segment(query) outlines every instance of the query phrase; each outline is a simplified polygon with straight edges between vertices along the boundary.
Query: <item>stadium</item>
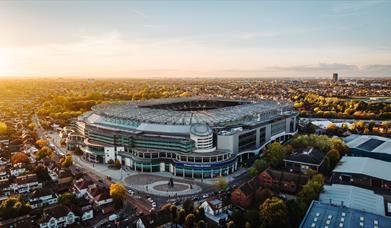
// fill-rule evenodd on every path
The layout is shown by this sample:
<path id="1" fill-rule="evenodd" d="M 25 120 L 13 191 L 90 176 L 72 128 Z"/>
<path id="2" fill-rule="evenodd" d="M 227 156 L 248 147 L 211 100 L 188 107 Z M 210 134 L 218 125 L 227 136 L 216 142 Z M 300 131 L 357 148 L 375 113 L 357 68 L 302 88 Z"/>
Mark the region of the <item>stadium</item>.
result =
<path id="1" fill-rule="evenodd" d="M 297 131 L 298 115 L 292 107 L 291 103 L 265 100 L 251 101 L 191 97 L 189 98 L 159 99 L 153 100 L 95 105 L 92 110 L 79 117 L 76 123 L 76 131 L 69 136 L 67 145 L 69 150 L 74 150 L 76 146 L 80 147 L 86 160 L 98 163 L 110 163 L 118 159 L 124 168 L 141 172 L 169 172 L 177 176 L 197 178 L 212 178 L 218 176 L 232 174 L 245 161 L 253 156 L 258 155 L 265 146 L 274 141 L 283 142 L 290 139 Z"/>

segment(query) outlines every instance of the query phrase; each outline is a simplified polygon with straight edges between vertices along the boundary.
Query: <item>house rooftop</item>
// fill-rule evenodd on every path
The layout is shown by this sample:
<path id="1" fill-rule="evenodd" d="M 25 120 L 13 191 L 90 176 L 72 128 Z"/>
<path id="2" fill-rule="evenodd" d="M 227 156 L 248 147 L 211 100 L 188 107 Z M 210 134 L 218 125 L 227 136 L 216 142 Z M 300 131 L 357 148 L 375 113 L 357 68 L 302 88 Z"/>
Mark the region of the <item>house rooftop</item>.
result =
<path id="1" fill-rule="evenodd" d="M 317 165 L 320 165 L 323 161 L 326 155 L 326 154 L 318 149 L 313 147 L 310 147 L 303 150 L 295 150 L 292 154 L 288 155 L 284 158 L 284 161 L 289 161 L 301 163 L 305 163 Z"/>
<path id="2" fill-rule="evenodd" d="M 319 197 L 319 201 L 323 203 L 328 203 L 345 206 L 349 208 L 365 211 L 380 215 L 385 215 L 385 211 L 384 198 L 381 196 L 374 193 L 373 191 L 353 186 L 347 185 L 334 184 L 332 185 L 325 185 L 324 188 Z"/>
<path id="3" fill-rule="evenodd" d="M 346 228 L 369 227 L 376 228 L 391 227 L 391 218 L 364 211 L 341 206 L 323 203 L 313 200 L 303 219 L 299 227 L 302 228 L 321 228 L 328 227 L 332 228 L 337 227 Z"/>
<path id="4" fill-rule="evenodd" d="M 354 134 L 344 138 L 344 141 L 349 148 L 359 150 L 366 152 L 379 153 L 391 155 L 391 139 L 389 138 L 371 135 L 358 135 Z"/>
<path id="5" fill-rule="evenodd" d="M 371 158 L 363 157 L 358 157 L 344 156 L 333 171 L 335 173 L 345 173 L 360 174 L 377 178 L 389 181 L 391 181 L 391 166 L 390 162 L 386 162 L 381 160 Z"/>

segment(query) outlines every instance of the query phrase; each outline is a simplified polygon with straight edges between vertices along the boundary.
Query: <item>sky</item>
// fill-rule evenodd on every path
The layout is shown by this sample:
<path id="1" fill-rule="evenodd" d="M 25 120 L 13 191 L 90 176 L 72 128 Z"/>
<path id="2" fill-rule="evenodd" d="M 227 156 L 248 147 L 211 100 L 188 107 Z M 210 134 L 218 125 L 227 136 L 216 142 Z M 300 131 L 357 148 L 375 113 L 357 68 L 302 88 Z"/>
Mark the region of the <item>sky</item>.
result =
<path id="1" fill-rule="evenodd" d="M 293 77 L 331 77 L 333 72 L 337 72 L 343 77 L 391 77 L 391 1 L 247 1 L 76 1 L 32 1 L 0 1 L 0 76 L 7 77 L 163 77 Z"/>

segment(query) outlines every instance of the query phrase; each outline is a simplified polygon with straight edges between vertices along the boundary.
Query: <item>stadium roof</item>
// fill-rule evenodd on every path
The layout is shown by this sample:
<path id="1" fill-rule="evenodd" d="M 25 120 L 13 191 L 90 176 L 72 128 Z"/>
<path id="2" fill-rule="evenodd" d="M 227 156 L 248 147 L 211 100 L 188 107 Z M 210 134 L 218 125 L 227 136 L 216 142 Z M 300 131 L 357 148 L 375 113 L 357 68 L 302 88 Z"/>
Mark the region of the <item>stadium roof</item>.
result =
<path id="1" fill-rule="evenodd" d="M 348 147 L 351 148 L 361 150 L 366 152 L 381 153 L 387 154 L 391 155 L 391 139 L 383 137 L 370 135 L 351 135 L 347 137 L 344 140 Z"/>
<path id="2" fill-rule="evenodd" d="M 364 211 L 374 213 L 374 214 L 385 215 L 384 198 L 381 196 L 374 193 L 373 191 L 353 186 L 347 185 L 334 184 L 332 185 L 325 185 L 324 188 L 319 197 L 319 201 L 323 203 L 328 203 L 345 206 L 350 208 Z"/>
<path id="3" fill-rule="evenodd" d="M 365 157 L 357 157 L 343 156 L 336 168 L 332 172 L 345 173 L 360 174 L 378 178 L 384 180 L 391 181 L 391 163 L 384 161 L 376 159 Z"/>
<path id="4" fill-rule="evenodd" d="M 131 122 L 135 125 L 142 123 L 154 123 L 170 125 L 189 125 L 199 123 L 207 124 L 213 126 L 224 126 L 227 124 L 233 124 L 240 121 L 241 123 L 259 121 L 263 121 L 279 115 L 286 111 L 292 111 L 292 105 L 288 102 L 281 102 L 265 100 L 255 102 L 205 98 L 193 97 L 188 98 L 160 99 L 134 102 L 124 102 L 112 104 L 103 104 L 95 106 L 92 109 L 95 114 L 104 117 L 104 121 L 109 122 L 113 122 L 118 121 L 112 119 L 123 119 L 126 123 L 121 122 L 121 124 L 126 124 Z"/>
<path id="5" fill-rule="evenodd" d="M 346 228 L 369 227 L 376 228 L 391 227 L 391 218 L 384 216 L 375 214 L 360 210 L 334 205 L 323 203 L 313 200 L 303 219 L 300 225 L 300 228 L 323 228 L 327 227 L 332 228 L 337 227 Z"/>

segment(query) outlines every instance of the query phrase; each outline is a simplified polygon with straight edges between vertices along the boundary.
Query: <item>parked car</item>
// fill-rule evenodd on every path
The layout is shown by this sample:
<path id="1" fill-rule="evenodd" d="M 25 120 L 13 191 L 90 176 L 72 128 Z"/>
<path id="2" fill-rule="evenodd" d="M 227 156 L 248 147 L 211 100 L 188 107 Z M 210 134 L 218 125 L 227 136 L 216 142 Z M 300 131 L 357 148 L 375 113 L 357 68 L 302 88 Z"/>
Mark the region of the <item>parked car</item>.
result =
<path id="1" fill-rule="evenodd" d="M 117 214 L 113 214 L 109 216 L 109 221 L 114 221 L 118 219 L 118 215 Z"/>

